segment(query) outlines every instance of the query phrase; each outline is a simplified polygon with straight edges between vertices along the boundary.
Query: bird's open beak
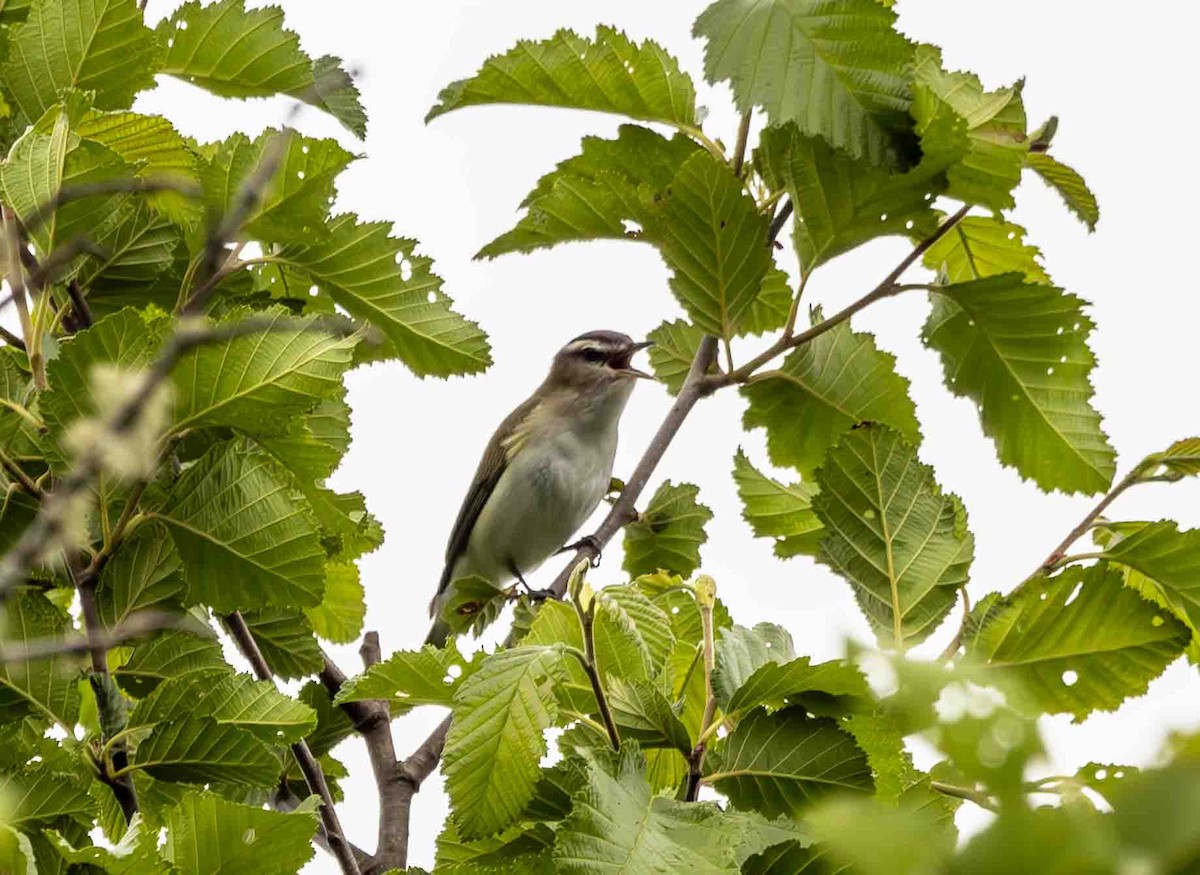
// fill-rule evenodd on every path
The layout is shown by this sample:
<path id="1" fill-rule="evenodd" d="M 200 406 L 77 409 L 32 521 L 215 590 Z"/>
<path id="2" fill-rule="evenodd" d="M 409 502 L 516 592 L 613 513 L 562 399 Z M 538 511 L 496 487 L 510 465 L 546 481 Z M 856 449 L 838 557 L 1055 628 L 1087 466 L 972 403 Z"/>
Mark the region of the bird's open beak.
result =
<path id="1" fill-rule="evenodd" d="M 634 354 L 644 349 L 654 346 L 654 341 L 644 341 L 632 344 L 612 362 L 615 369 L 632 377 L 652 380 L 656 379 L 653 375 L 631 366 L 631 360 Z"/>

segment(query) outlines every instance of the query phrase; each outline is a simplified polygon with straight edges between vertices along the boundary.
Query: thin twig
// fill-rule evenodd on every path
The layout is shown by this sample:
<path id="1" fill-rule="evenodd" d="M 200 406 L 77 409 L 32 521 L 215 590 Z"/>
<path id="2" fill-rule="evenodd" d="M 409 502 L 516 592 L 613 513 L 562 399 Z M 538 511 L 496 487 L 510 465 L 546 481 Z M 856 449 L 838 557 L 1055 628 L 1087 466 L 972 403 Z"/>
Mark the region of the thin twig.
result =
<path id="1" fill-rule="evenodd" d="M 768 247 L 773 246 L 777 238 L 781 232 L 787 220 L 791 215 L 794 209 L 794 206 L 791 200 L 786 200 L 783 204 L 773 218 L 769 227 L 767 242 Z"/>
<path id="2" fill-rule="evenodd" d="M 731 162 L 731 168 L 734 175 L 740 177 L 742 173 L 747 145 L 752 112 L 748 110 L 741 117 L 737 133 L 737 138 Z"/>
<path id="3" fill-rule="evenodd" d="M 4 327 L 0 325 L 0 336 L 6 343 L 25 351 L 25 344 L 23 340 Z"/>
<path id="4" fill-rule="evenodd" d="M 33 233 L 58 209 L 70 203 L 89 197 L 121 193 L 156 193 L 164 191 L 173 191 L 186 197 L 197 198 L 203 195 L 202 189 L 178 178 L 160 177 L 145 179 L 129 177 L 63 186 L 54 196 L 37 207 L 24 223 L 27 233 Z"/>
<path id="5" fill-rule="evenodd" d="M 320 815 L 326 838 L 333 855 L 346 875 L 360 875 L 358 862 L 341 826 L 323 771 L 305 741 L 301 739 L 290 746 L 310 790 L 321 798 Z M 259 679 L 274 683 L 274 677 L 251 632 L 240 612 L 234 612 L 224 618 L 226 626 L 243 656 L 248 660 Z"/>
<path id="6" fill-rule="evenodd" d="M 946 796 L 969 801 L 993 813 L 999 813 L 999 806 L 987 795 L 971 788 L 967 788 L 938 781 L 930 781 L 930 788 Z"/>
<path id="7" fill-rule="evenodd" d="M 713 724 L 716 710 L 716 699 L 712 684 L 712 677 L 715 664 L 715 652 L 713 614 L 715 602 L 715 582 L 707 575 L 700 575 L 696 582 L 695 589 L 696 604 L 700 611 L 702 620 L 704 681 L 706 700 L 700 727 L 703 733 Z M 697 801 L 703 773 L 703 766 L 707 748 L 707 740 L 703 736 L 697 742 L 688 758 L 689 769 L 685 797 L 687 801 Z"/>
<path id="8" fill-rule="evenodd" d="M 7 275 L 12 300 L 17 309 L 21 330 L 34 379 L 35 386 L 39 392 L 47 388 L 44 365 L 35 336 L 27 299 L 21 252 L 23 248 L 20 230 L 15 212 L 6 204 L 2 211 L 5 235 Z"/>
<path id="9" fill-rule="evenodd" d="M 152 632 L 176 628 L 185 620 L 181 616 L 152 611 L 144 611 L 130 616 L 120 625 L 110 630 L 100 629 L 90 637 L 85 636 L 51 637 L 32 640 L 19 647 L 0 646 L 0 664 L 7 665 L 52 658 L 57 656 L 85 654 L 97 646 L 107 649 L 124 645 Z"/>
<path id="10" fill-rule="evenodd" d="M 43 496 L 43 491 L 15 461 L 0 448 L 0 465 L 17 483 L 29 496 L 40 500 Z"/>

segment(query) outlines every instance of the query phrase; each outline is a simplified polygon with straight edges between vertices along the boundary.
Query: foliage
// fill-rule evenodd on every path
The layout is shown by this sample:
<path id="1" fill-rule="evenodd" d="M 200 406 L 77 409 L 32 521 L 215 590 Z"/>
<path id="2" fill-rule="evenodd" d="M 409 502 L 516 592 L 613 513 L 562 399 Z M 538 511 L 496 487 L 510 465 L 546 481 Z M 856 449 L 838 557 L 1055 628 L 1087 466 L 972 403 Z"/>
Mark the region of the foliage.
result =
<path id="1" fill-rule="evenodd" d="M 662 316 L 651 365 L 677 401 L 642 460 L 652 468 L 698 399 L 737 385 L 746 429 L 763 429 L 770 468 L 739 448 L 732 473 L 744 520 L 782 559 L 821 563 L 845 580 L 879 645 L 815 664 L 778 624 L 735 625 L 702 561 L 713 513 L 692 484 L 631 478 L 600 535 L 623 534 L 623 563 L 572 566 L 541 603 L 476 578 L 459 582 L 447 610 L 456 632 L 479 631 L 516 600 L 512 633 L 487 651 L 459 639 L 386 655 L 365 635 L 363 673 L 346 679 L 321 646 L 359 639 L 367 610 L 357 562 L 384 538 L 362 495 L 327 485 L 351 442 L 345 376 L 361 363 L 392 359 L 417 377 L 478 374 L 492 363 L 484 330 L 457 312 L 417 241 L 331 206 L 352 150 L 287 128 L 200 144 L 132 106 L 137 95 L 168 75 L 232 100 L 285 94 L 333 117 L 361 139 L 367 115 L 340 59 L 308 56 L 276 7 L 247 8 L 242 0 L 184 1 L 153 27 L 134 0 L 28 0 L 0 5 L 0 201 L 7 212 L 2 262 L 21 322 L 0 352 L 0 869 L 7 872 L 296 873 L 322 845 L 346 872 L 403 869 L 413 793 L 440 760 L 451 812 L 438 839 L 436 872 L 731 873 L 1188 872 L 1200 865 L 1196 810 L 1200 741 L 1181 735 L 1150 770 L 1092 763 L 1076 774 L 1030 779 L 1044 713 L 1085 718 L 1136 697 L 1183 653 L 1200 663 L 1200 535 L 1173 522 L 1099 518 L 1129 488 L 1200 475 L 1200 438 L 1184 437 L 1116 476 L 1117 458 L 1094 407 L 1088 302 L 1053 283 L 1037 249 L 1010 217 L 1025 170 L 1048 183 L 1089 230 L 1100 220 L 1096 198 L 1078 172 L 1051 153 L 1056 119 L 1030 132 L 1019 84 L 993 90 L 897 29 L 891 4 L 874 0 L 716 0 L 694 23 L 709 84 L 728 83 L 744 126 L 719 138 L 706 132 L 693 78 L 661 44 L 608 27 L 520 42 L 443 90 L 426 118 L 490 103 L 598 111 L 629 119 L 609 137 L 591 136 L 535 184 L 514 226 L 480 248 L 482 259 L 599 238 L 651 244 L 669 268 L 668 288 L 644 305 Z M 948 390 L 975 403 L 999 462 L 1044 490 L 1100 496 L 1098 505 L 1027 580 L 1006 582 L 964 614 L 944 658 L 925 662 L 908 651 L 946 623 L 971 578 L 976 539 L 961 501 L 941 484 L 901 367 L 852 317 L 879 299 L 920 289 L 932 299 L 921 341 L 941 358 Z M 884 236 L 909 238 L 914 250 L 879 286 L 833 315 L 802 297 L 815 270 Z M 332 753 L 355 734 L 366 738 L 382 801 L 379 849 L 348 848 L 333 809 L 348 771 Z M 421 706 L 450 716 L 414 755 L 396 758 L 390 722 Z M 997 813 L 983 832 L 959 846 L 953 821 L 959 803 Z M 918 738 L 942 760 L 923 772 L 907 750 Z M 895 678 L 889 689 L 866 681 L 872 665 Z M 1090 530 L 1096 550 L 1069 551 Z M 305 680 L 291 696 L 275 678 Z M 243 658 L 228 660 L 222 632 Z"/>

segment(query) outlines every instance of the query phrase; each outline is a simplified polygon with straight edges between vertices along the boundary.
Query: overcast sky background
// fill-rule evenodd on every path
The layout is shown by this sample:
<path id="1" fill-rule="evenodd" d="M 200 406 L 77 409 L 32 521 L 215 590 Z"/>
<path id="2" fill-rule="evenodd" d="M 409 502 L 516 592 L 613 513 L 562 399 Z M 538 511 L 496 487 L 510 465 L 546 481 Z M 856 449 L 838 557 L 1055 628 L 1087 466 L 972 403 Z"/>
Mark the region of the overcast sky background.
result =
<path id="1" fill-rule="evenodd" d="M 689 34 L 701 0 L 575 0 L 569 2 L 439 0 L 434 3 L 283 0 L 287 21 L 311 55 L 337 54 L 357 69 L 370 124 L 365 145 L 313 110 L 297 123 L 308 134 L 333 136 L 364 157 L 341 176 L 337 209 L 395 223 L 396 234 L 417 237 L 462 313 L 480 322 L 491 337 L 496 364 L 487 374 L 467 379 L 419 381 L 398 364 L 375 365 L 349 375 L 355 441 L 333 484 L 362 491 L 389 534 L 385 546 L 361 562 L 369 609 L 366 628 L 380 630 L 384 651 L 418 646 L 427 628 L 426 606 L 439 576 L 445 539 L 484 444 L 499 420 L 537 385 L 555 349 L 584 330 L 612 327 L 638 337 L 681 312 L 666 287 L 667 270 L 650 246 L 621 242 L 576 244 L 537 254 L 476 263 L 470 256 L 517 219 L 517 203 L 556 162 L 577 153 L 582 134 L 614 135 L 616 117 L 546 108 L 490 107 L 462 110 L 424 126 L 422 119 L 441 88 L 521 38 L 545 38 L 562 26 L 587 34 L 601 22 L 664 45 L 696 79 L 708 133 L 732 143 L 736 120 L 727 89 L 702 82 L 702 45 Z M 948 67 L 974 69 L 991 88 L 1023 78 L 1031 128 L 1053 113 L 1062 117 L 1053 152 L 1082 172 L 1098 195 L 1103 219 L 1091 236 L 1036 179 L 1026 178 L 1013 219 L 1027 227 L 1056 282 L 1093 303 L 1096 400 L 1124 471 L 1145 454 L 1200 430 L 1192 379 L 1200 303 L 1193 265 L 1197 195 L 1193 40 L 1200 15 L 1193 4 L 1148 0 L 1138 7 L 1139 26 L 1117 4 L 1063 0 L 900 0 L 900 25 L 909 37 L 942 45 Z M 945 391 L 938 359 L 917 340 L 929 305 L 918 292 L 871 307 L 853 325 L 874 332 L 911 384 L 925 436 L 921 452 L 945 488 L 963 496 L 977 541 L 970 595 L 1009 589 L 1026 576 L 1096 499 L 1043 494 L 998 463 L 973 406 Z M 738 622 L 780 621 L 793 633 L 798 651 L 822 660 L 843 655 L 846 640 L 873 641 L 846 583 L 803 557 L 782 564 L 742 520 L 730 472 L 738 445 L 765 466 L 763 433 L 742 433 L 740 397 L 729 390 L 697 407 L 655 474 L 651 490 L 664 478 L 700 484 L 702 499 L 717 512 L 701 557 Z M 1039 773 L 1068 773 L 1092 760 L 1132 764 L 1150 763 L 1167 731 L 1200 724 L 1200 674 L 1179 660 L 1140 699 L 1074 727 L 1065 716 L 1042 721 L 1050 754 Z M 164 113 L 186 134 L 209 140 L 281 123 L 287 110 L 283 101 L 224 101 L 171 79 L 139 101 L 138 110 Z M 904 240 L 890 239 L 871 244 L 818 270 L 805 293 L 809 302 L 837 309 L 873 287 L 909 249 Z M 1177 518 L 1185 528 L 1200 525 L 1200 482 L 1141 486 L 1111 509 L 1113 518 Z M 368 849 L 375 845 L 376 795 L 362 745 L 349 741 L 336 752 L 351 769 L 340 814 L 351 839 Z M 640 384 L 624 418 L 615 474 L 627 476 L 670 403 L 662 387 Z M 415 799 L 411 865 L 429 866 L 447 800 L 435 775 Z M 398 752 L 410 752 L 442 716 L 430 710 L 395 723 Z M 614 544 L 594 578 L 600 584 L 619 581 L 620 549 Z M 916 654 L 937 655 L 953 632 L 958 613 Z M 359 667 L 355 648 L 342 648 L 338 660 L 351 674 Z M 332 860 L 319 853 L 306 873 L 337 872 Z M 967 804 L 958 820 L 969 831 L 985 821 Z M 545 586 L 560 567 L 554 561 L 529 580 Z M 150 0 L 151 22 L 176 4 Z"/>

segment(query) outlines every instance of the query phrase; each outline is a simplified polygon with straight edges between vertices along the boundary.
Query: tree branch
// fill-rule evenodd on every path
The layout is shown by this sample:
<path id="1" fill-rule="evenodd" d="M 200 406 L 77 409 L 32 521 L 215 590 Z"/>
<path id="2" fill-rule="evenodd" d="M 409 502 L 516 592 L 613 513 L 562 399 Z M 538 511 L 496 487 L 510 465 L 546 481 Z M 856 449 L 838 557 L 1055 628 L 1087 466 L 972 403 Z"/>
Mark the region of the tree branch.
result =
<path id="1" fill-rule="evenodd" d="M 310 790 L 321 798 L 320 815 L 326 838 L 333 855 L 346 875 L 360 875 L 360 869 L 352 848 L 345 837 L 323 771 L 305 741 L 301 739 L 290 746 Z M 240 612 L 235 611 L 224 618 L 226 626 L 243 656 L 248 660 L 259 679 L 274 683 L 274 676 L 251 633 Z"/>
<path id="2" fill-rule="evenodd" d="M 741 178 L 747 145 L 752 112 L 748 110 L 741 117 L 737 133 L 737 138 L 731 162 L 731 168 L 734 175 Z"/>
<path id="3" fill-rule="evenodd" d="M 772 247 L 781 232 L 787 220 L 793 212 L 794 206 L 791 200 L 787 200 L 783 204 L 772 220 L 769 227 L 767 246 Z"/>

